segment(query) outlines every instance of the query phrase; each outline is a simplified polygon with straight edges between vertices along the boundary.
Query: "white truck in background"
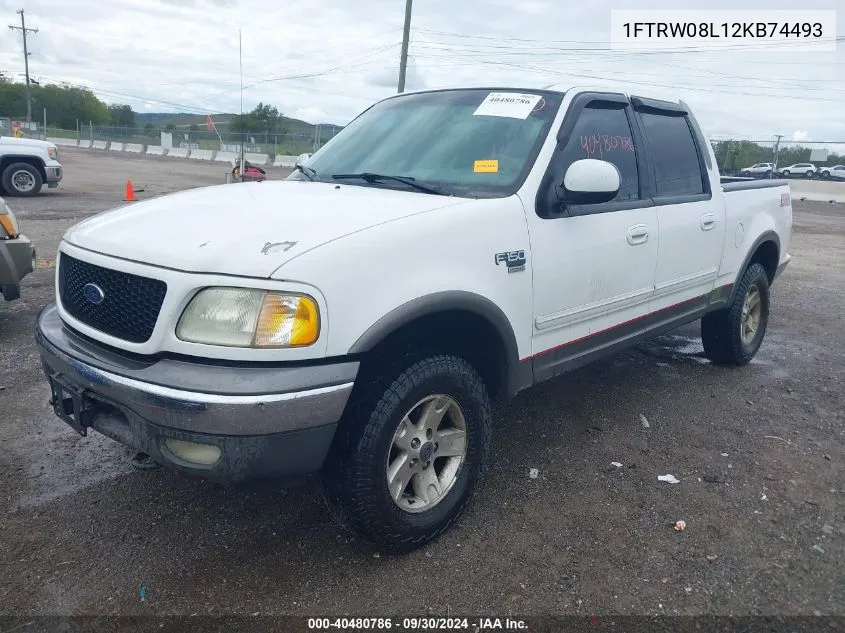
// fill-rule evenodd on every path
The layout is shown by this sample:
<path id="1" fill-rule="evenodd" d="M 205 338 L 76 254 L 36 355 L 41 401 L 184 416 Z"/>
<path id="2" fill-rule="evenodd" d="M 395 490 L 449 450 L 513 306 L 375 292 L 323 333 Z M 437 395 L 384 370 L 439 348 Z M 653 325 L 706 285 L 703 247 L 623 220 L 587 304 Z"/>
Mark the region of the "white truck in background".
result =
<path id="1" fill-rule="evenodd" d="M 491 432 L 491 402 L 699 318 L 705 353 L 716 364 L 745 365 L 755 356 L 767 329 L 771 285 L 787 264 L 793 213 L 786 181 L 720 178 L 712 150 L 686 103 L 642 94 L 586 88 L 552 89 L 474 88 L 406 93 L 383 100 L 363 112 L 287 179 L 195 189 L 140 202 L 89 219 L 67 231 L 57 254 L 56 302 L 40 313 L 35 332 L 57 416 L 82 435 L 92 428 L 176 470 L 226 481 L 322 473 L 328 504 L 345 523 L 384 551 L 403 552 L 420 546 L 450 528 L 469 500 L 487 458 Z"/>
<path id="2" fill-rule="evenodd" d="M 34 139 L 5 136 L 0 136 L 0 191 L 4 191 L 9 196 L 36 196 L 45 184 L 50 188 L 58 187 L 63 175 L 62 165 L 58 162 L 58 149 L 54 143 Z"/>

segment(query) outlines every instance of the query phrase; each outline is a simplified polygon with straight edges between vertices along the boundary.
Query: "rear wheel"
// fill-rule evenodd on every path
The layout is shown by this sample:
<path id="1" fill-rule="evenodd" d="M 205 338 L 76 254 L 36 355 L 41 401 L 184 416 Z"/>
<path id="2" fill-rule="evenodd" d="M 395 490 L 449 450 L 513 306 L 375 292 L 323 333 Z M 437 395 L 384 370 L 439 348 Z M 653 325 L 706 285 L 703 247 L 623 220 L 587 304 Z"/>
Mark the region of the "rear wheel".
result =
<path id="1" fill-rule="evenodd" d="M 456 521 L 469 501 L 485 460 L 490 440 L 490 401 L 482 379 L 474 368 L 463 359 L 447 355 L 436 355 L 398 366 L 373 382 L 373 389 L 353 404 L 350 416 L 342 423 L 326 464 L 325 497 L 335 516 L 359 536 L 388 553 L 399 553 L 411 551 L 438 537 Z"/>
<path id="2" fill-rule="evenodd" d="M 2 176 L 2 184 L 5 191 L 12 196 L 23 196 L 21 197 L 33 196 L 39 193 L 43 184 L 43 180 L 40 173 L 37 168 L 30 164 L 26 163 L 13 163 L 4 170 Z"/>
<path id="3" fill-rule="evenodd" d="M 746 271 L 739 282 L 733 302 L 729 307 L 706 314 L 701 320 L 701 334 L 705 354 L 713 363 L 728 365 L 745 365 L 755 356 L 763 340 L 768 321 L 770 298 L 768 278 L 765 270 L 761 264 L 753 264 Z"/>

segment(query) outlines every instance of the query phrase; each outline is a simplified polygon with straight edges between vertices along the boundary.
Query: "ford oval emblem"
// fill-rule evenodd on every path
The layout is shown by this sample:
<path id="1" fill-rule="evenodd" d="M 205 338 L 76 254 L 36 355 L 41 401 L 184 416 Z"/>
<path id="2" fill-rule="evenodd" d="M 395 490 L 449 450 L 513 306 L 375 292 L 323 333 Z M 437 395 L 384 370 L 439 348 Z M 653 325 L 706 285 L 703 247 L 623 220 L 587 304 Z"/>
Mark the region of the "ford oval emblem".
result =
<path id="1" fill-rule="evenodd" d="M 83 288 L 83 293 L 86 299 L 91 303 L 97 305 L 101 304 L 105 297 L 104 291 L 97 285 L 93 283 L 87 283 Z"/>

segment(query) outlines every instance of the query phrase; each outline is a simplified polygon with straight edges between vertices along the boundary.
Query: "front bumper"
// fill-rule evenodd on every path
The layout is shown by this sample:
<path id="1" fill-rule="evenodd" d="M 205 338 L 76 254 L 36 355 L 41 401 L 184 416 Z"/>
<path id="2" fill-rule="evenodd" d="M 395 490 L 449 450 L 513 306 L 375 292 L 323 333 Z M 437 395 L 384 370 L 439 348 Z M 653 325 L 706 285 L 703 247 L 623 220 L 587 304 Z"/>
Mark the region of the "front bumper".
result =
<path id="1" fill-rule="evenodd" d="M 45 173 L 46 177 L 45 181 L 49 189 L 50 188 L 56 188 L 62 179 L 63 175 L 63 169 L 61 165 L 57 163 L 53 165 L 47 165 L 45 168 Z"/>
<path id="2" fill-rule="evenodd" d="M 89 427 L 129 447 L 148 454 L 161 464 L 216 480 L 231 481 L 310 474 L 321 468 L 358 372 L 357 361 L 295 367 L 252 363 L 231 365 L 164 358 L 156 360 L 125 354 L 86 339 L 63 325 L 54 304 L 44 309 L 38 317 L 35 334 L 45 373 L 52 383 L 58 416 L 84 435 Z M 212 464 L 189 461 L 172 450 L 167 438 L 217 447 L 221 456 Z"/>
<path id="3" fill-rule="evenodd" d="M 17 291 L 21 280 L 34 270 L 36 253 L 33 245 L 27 237 L 20 235 L 16 238 L 0 240 L 0 289 L 3 295 L 9 300 L 13 294 L 17 298 Z"/>

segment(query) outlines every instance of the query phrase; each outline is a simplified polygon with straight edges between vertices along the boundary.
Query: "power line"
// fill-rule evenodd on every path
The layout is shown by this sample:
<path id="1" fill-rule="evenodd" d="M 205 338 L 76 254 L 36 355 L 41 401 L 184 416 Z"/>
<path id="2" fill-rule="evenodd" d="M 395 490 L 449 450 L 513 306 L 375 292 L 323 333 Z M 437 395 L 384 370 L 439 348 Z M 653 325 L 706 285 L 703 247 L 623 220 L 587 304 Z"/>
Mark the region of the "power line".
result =
<path id="1" fill-rule="evenodd" d="M 607 48 L 607 40 L 549 40 L 497 37 L 451 33 L 419 28 L 415 31 L 431 34 L 464 39 L 474 39 L 490 41 L 496 41 L 499 45 L 468 44 L 468 46 L 495 48 L 508 48 L 508 46 L 501 46 L 502 42 L 517 42 L 534 45 L 541 44 L 601 44 L 605 46 L 595 48 L 579 47 L 575 48 L 545 47 L 541 48 L 554 48 L 558 50 L 603 51 L 601 50 L 613 51 L 618 49 Z M 816 45 L 821 43 L 838 42 L 845 40 L 845 36 L 824 38 L 815 38 L 811 41 L 803 41 L 799 40 L 782 42 L 758 43 L 759 42 L 738 43 L 724 46 L 700 48 L 693 46 L 684 46 L 668 49 L 651 49 L 640 51 L 625 51 L 627 52 L 669 54 L 677 52 L 703 52 L 723 50 L 750 48 L 757 46 L 762 46 L 766 49 L 772 48 L 779 49 L 786 45 Z"/>
<path id="2" fill-rule="evenodd" d="M 350 70 L 367 65 L 371 62 L 361 63 L 367 59 L 377 55 L 383 53 L 400 45 L 399 43 L 392 43 L 390 45 L 376 49 L 361 58 L 350 60 L 345 63 L 320 71 L 288 75 L 266 78 L 244 86 L 244 90 L 250 88 L 267 83 L 297 79 L 313 78 L 328 75 L 343 70 Z M 206 96 L 206 98 L 211 98 L 228 94 L 234 90 L 227 90 L 215 93 Z"/>
<path id="3" fill-rule="evenodd" d="M 603 81 L 617 78 L 611 75 L 621 75 L 624 82 L 629 84 L 676 89 L 684 89 L 696 92 L 764 97 L 776 97 L 780 99 L 799 99 L 806 102 L 810 101 L 840 103 L 845 103 L 845 99 L 832 99 L 821 97 L 808 97 L 804 95 L 771 94 L 729 90 L 720 90 L 708 88 L 678 84 L 669 84 L 647 81 L 638 81 L 629 79 L 633 73 L 626 71 L 605 71 L 607 76 L 600 76 L 588 74 L 568 72 L 557 70 L 551 70 L 547 67 L 530 66 L 506 62 L 478 60 L 469 65 L 476 66 L 480 64 L 489 65 L 520 70 L 527 70 L 542 73 L 546 76 L 553 75 L 561 75 L 583 79 Z M 718 85 L 717 87 L 732 88 L 735 86 Z"/>
<path id="4" fill-rule="evenodd" d="M 819 79 L 777 78 L 758 78 L 719 72 L 704 68 L 699 68 L 670 63 L 664 60 L 658 60 L 651 58 L 637 60 L 664 66 L 670 66 L 695 72 L 704 73 L 747 81 L 767 82 L 773 84 L 772 86 L 758 86 L 762 89 L 779 89 L 783 87 L 792 87 L 804 90 L 812 90 L 828 92 L 845 92 L 845 90 L 824 85 L 814 86 L 789 82 L 794 81 L 810 82 L 815 81 L 834 82 L 839 81 L 834 79 L 826 80 Z M 606 58 L 597 61 L 594 56 L 581 58 L 567 58 L 560 54 L 549 53 L 548 57 L 561 58 L 548 60 L 569 65 L 580 63 L 588 63 L 593 64 L 621 60 L 621 57 L 610 60 Z M 452 61 L 456 59 L 477 59 L 477 53 L 467 53 L 462 50 L 448 55 L 439 56 L 424 52 L 416 55 L 419 59 L 442 59 Z M 635 70 L 632 74 L 651 76 L 665 77 L 667 73 L 649 73 Z M 447 49 L 434 49 L 441 53 Z M 485 60 L 489 62 L 494 62 L 499 60 Z M 535 63 L 544 60 L 534 60 Z M 415 43 L 415 50 L 419 45 Z M 512 64 L 521 60 L 514 60 Z"/>
<path id="5" fill-rule="evenodd" d="M 17 11 L 21 19 L 21 26 L 9 25 L 10 30 L 17 30 L 21 31 L 23 40 L 23 48 L 25 65 L 26 83 L 27 115 L 27 121 L 30 122 L 32 113 L 31 108 L 30 79 L 28 63 L 29 54 L 27 44 L 27 33 L 37 33 L 38 29 L 26 28 L 25 21 L 24 8 Z"/>
<path id="6" fill-rule="evenodd" d="M 65 84 L 71 87 L 82 89 L 101 94 L 110 97 L 146 103 L 150 103 L 170 106 L 184 109 L 195 114 L 217 114 L 215 110 L 188 105 L 180 103 L 140 96 L 102 88 L 95 88 L 91 86 L 67 81 L 49 77 L 44 77 L 45 79 L 59 83 Z"/>

